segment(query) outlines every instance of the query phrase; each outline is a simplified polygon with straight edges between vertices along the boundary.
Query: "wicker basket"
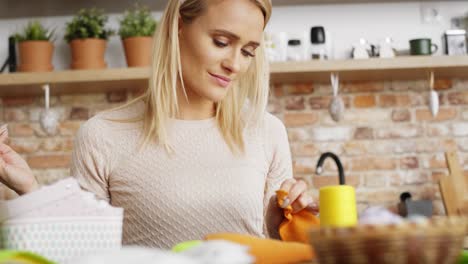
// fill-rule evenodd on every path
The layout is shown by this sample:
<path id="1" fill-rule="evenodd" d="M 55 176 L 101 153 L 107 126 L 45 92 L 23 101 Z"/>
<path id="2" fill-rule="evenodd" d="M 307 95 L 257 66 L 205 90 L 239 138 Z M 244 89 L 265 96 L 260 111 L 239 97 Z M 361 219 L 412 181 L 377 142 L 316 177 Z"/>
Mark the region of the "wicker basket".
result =
<path id="1" fill-rule="evenodd" d="M 365 225 L 348 228 L 325 228 L 312 230 L 310 234 L 311 243 L 315 250 L 320 264 L 332 264 L 380 263 L 403 264 L 410 263 L 433 264 L 455 263 L 463 247 L 463 242 L 467 224 L 466 219 L 461 217 L 444 217 L 430 220 L 424 223 L 407 222 L 396 225 Z"/>

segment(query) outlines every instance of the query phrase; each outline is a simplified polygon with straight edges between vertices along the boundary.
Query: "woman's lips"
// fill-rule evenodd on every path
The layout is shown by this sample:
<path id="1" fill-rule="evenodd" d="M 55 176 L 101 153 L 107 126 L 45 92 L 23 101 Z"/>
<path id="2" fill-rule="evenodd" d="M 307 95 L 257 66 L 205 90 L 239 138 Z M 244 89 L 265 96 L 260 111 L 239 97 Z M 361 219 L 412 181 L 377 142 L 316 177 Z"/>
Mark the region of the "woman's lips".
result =
<path id="1" fill-rule="evenodd" d="M 225 88 L 230 84 L 231 80 L 231 79 L 226 77 L 210 73 L 209 73 L 213 78 L 216 83 L 222 87 Z"/>

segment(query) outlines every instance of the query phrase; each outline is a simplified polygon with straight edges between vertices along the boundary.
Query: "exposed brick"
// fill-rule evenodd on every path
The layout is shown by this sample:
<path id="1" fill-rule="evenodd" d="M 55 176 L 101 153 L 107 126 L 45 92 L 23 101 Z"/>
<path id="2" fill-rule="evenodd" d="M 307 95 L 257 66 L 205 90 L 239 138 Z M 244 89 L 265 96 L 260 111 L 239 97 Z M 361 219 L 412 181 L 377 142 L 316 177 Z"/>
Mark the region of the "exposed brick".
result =
<path id="1" fill-rule="evenodd" d="M 383 95 L 379 95 L 379 106 L 384 107 L 407 107 L 411 105 L 411 99 L 409 95 L 407 94 L 381 94 Z"/>
<path id="2" fill-rule="evenodd" d="M 30 156 L 27 158 L 27 162 L 31 168 L 37 169 L 58 168 L 65 168 L 69 167 L 71 158 L 69 154 L 65 154 L 67 155 L 46 155 Z"/>
<path id="3" fill-rule="evenodd" d="M 416 112 L 416 120 L 419 121 L 443 121 L 452 120 L 456 118 L 457 114 L 457 110 L 453 108 L 441 108 L 438 113 L 434 118 L 429 110 L 427 109 L 417 109 Z"/>
<path id="4" fill-rule="evenodd" d="M 453 85 L 452 80 L 450 79 L 438 79 L 434 81 L 434 89 L 437 90 L 444 90 L 451 89 Z"/>
<path id="5" fill-rule="evenodd" d="M 411 171 L 408 171 L 402 170 L 397 172 L 402 176 L 400 177 L 404 180 L 404 184 L 415 184 L 424 183 L 428 181 L 430 176 L 428 173 L 423 172 L 415 170 Z"/>
<path id="6" fill-rule="evenodd" d="M 59 138 L 56 137 L 52 138 L 48 138 L 43 140 L 40 145 L 40 149 L 46 152 L 52 152 L 67 151 L 71 151 L 73 143 L 71 138 Z"/>
<path id="7" fill-rule="evenodd" d="M 284 113 L 284 122 L 287 127 L 291 127 L 306 126 L 315 124 L 318 120 L 318 115 L 315 113 L 299 113 L 292 112 L 288 113 Z"/>
<path id="8" fill-rule="evenodd" d="M 411 121 L 411 114 L 409 110 L 407 109 L 397 109 L 392 111 L 392 121 L 397 122 L 406 122 Z"/>
<path id="9" fill-rule="evenodd" d="M 357 125 L 364 125 L 380 123 L 387 123 L 391 122 L 391 110 L 387 109 L 352 109 L 346 111 L 344 115 L 343 121 L 350 124 Z"/>
<path id="10" fill-rule="evenodd" d="M 422 167 L 426 169 L 446 169 L 447 167 L 445 158 L 444 154 L 440 153 L 442 154 L 430 154 L 432 155 L 422 157 Z"/>
<path id="11" fill-rule="evenodd" d="M 461 112 L 461 116 L 464 121 L 468 121 L 468 109 L 463 109 L 462 114 Z"/>
<path id="12" fill-rule="evenodd" d="M 368 153 L 366 145 L 361 142 L 357 141 L 350 141 L 345 143 L 344 143 L 343 147 L 344 151 L 344 153 L 351 156 L 354 155 L 360 155 Z"/>
<path id="13" fill-rule="evenodd" d="M 282 84 L 276 84 L 274 85 L 273 86 L 273 92 L 274 96 L 279 97 L 285 96 L 284 95 L 284 85 Z"/>
<path id="14" fill-rule="evenodd" d="M 348 140 L 352 137 L 353 133 L 353 131 L 351 127 L 314 127 L 312 130 L 312 139 L 316 141 L 339 141 Z"/>
<path id="15" fill-rule="evenodd" d="M 127 101 L 127 91 L 116 91 L 114 92 L 108 92 L 106 95 L 107 101 L 110 103 L 122 103 L 126 101 Z"/>
<path id="16" fill-rule="evenodd" d="M 369 187 L 383 187 L 387 186 L 387 175 L 383 173 L 369 173 L 371 174 L 366 174 L 364 177 L 364 186 Z"/>
<path id="17" fill-rule="evenodd" d="M 346 93 L 363 92 L 372 92 L 383 91 L 384 89 L 384 82 L 366 82 L 357 81 L 353 82 L 344 82 L 341 87 L 342 87 L 341 90 Z"/>
<path id="18" fill-rule="evenodd" d="M 4 116 L 4 120 L 7 122 L 19 122 L 26 121 L 28 120 L 28 116 L 26 111 L 24 109 L 18 108 L 6 108 L 3 110 Z"/>
<path id="19" fill-rule="evenodd" d="M 361 202 L 367 202 L 372 201 L 370 202 L 381 204 L 379 203 L 388 202 L 394 202 L 399 200 L 400 191 L 398 190 L 388 189 L 384 189 L 378 188 L 380 189 L 372 189 L 366 192 L 360 193 L 361 194 L 356 196 L 357 200 Z"/>
<path id="20" fill-rule="evenodd" d="M 35 100 L 35 97 L 24 97 L 20 96 L 18 97 L 2 97 L 2 101 L 4 106 L 6 107 L 13 106 L 28 106 L 33 104 Z"/>
<path id="21" fill-rule="evenodd" d="M 327 96 L 328 97 L 323 96 L 319 96 L 317 97 L 313 97 L 309 98 L 309 103 L 311 108 L 314 109 L 327 109 L 330 103 L 331 99 L 331 97 Z"/>
<path id="22" fill-rule="evenodd" d="M 315 169 L 316 161 L 311 158 L 301 158 L 293 160 L 293 166 L 294 174 L 303 174 L 307 173 L 312 174 L 310 173 L 315 173 Z"/>
<path id="23" fill-rule="evenodd" d="M 319 151 L 318 150 L 315 144 L 311 143 L 299 143 L 292 145 L 292 152 L 293 156 L 312 156 L 317 155 Z"/>
<path id="24" fill-rule="evenodd" d="M 322 109 L 328 109 L 332 98 L 332 96 L 319 96 L 317 97 L 310 97 L 308 101 L 309 105 L 310 105 L 311 109 L 317 110 Z M 350 106 L 351 100 L 349 96 L 341 96 L 341 97 L 343 100 L 345 107 L 346 108 L 350 108 Z"/>
<path id="25" fill-rule="evenodd" d="M 452 92 L 448 94 L 448 100 L 450 104 L 455 105 L 464 105 L 468 104 L 468 91 L 461 91 L 459 92 Z"/>
<path id="26" fill-rule="evenodd" d="M 357 158 L 353 158 L 352 161 L 352 170 L 355 171 L 381 170 L 393 170 L 397 168 L 397 160 L 393 159 L 394 158 L 382 157 L 361 157 Z"/>
<path id="27" fill-rule="evenodd" d="M 300 128 L 288 128 L 287 131 L 289 141 L 293 142 L 298 141 L 305 141 L 310 139 L 310 134 L 306 129 Z"/>
<path id="28" fill-rule="evenodd" d="M 89 109 L 84 107 L 72 107 L 72 108 L 70 112 L 70 120 L 85 120 L 89 119 Z"/>
<path id="29" fill-rule="evenodd" d="M 365 108 L 372 107 L 376 106 L 376 99 L 374 95 L 359 95 L 354 97 L 354 106 L 357 108 Z"/>
<path id="30" fill-rule="evenodd" d="M 277 114 L 282 112 L 282 109 L 281 104 L 279 100 L 276 100 L 270 99 L 268 104 L 267 106 L 267 110 L 268 112 L 273 114 Z"/>
<path id="31" fill-rule="evenodd" d="M 338 176 L 317 176 L 319 175 L 312 177 L 312 180 L 314 188 L 320 188 L 326 186 L 338 185 L 339 183 Z M 358 176 L 353 176 L 349 175 L 347 176 L 346 177 L 346 184 L 351 186 L 356 187 L 360 185 L 360 177 Z"/>
<path id="32" fill-rule="evenodd" d="M 373 128 L 367 127 L 357 127 L 354 133 L 354 134 L 353 138 L 358 140 L 367 139 L 373 139 L 374 137 L 374 132 Z"/>
<path id="33" fill-rule="evenodd" d="M 406 170 L 410 169 L 415 169 L 419 168 L 419 162 L 417 157 L 413 156 L 411 157 L 404 157 L 400 159 L 400 169 L 404 169 Z"/>
<path id="34" fill-rule="evenodd" d="M 432 171 L 431 174 L 431 180 L 436 183 L 437 183 L 444 177 L 448 176 L 448 172 L 446 171 Z"/>
<path id="35" fill-rule="evenodd" d="M 21 154 L 28 154 L 35 153 L 39 148 L 40 143 L 38 140 L 34 139 L 27 139 L 23 138 L 19 139 L 15 138 L 11 138 L 9 143 L 10 147 L 18 153 Z"/>
<path id="36" fill-rule="evenodd" d="M 398 154 L 405 153 L 411 153 L 416 151 L 417 147 L 417 142 L 413 140 L 392 140 L 393 148 L 393 152 Z"/>
<path id="37" fill-rule="evenodd" d="M 66 121 L 68 122 L 64 122 L 60 123 L 59 127 L 59 131 L 60 135 L 65 136 L 75 136 L 76 133 L 80 127 L 82 123 L 83 122 L 73 121 Z"/>
<path id="38" fill-rule="evenodd" d="M 285 85 L 286 90 L 287 94 L 310 94 L 314 92 L 313 84 L 311 83 L 307 83 L 305 84 L 289 84 Z"/>
<path id="39" fill-rule="evenodd" d="M 468 136 L 468 122 L 462 122 L 460 123 L 453 123 L 452 125 L 453 135 L 456 136 Z"/>
<path id="40" fill-rule="evenodd" d="M 31 125 L 30 123 L 10 123 L 8 127 L 9 136 L 12 137 L 32 137 L 34 134 L 34 130 Z"/>
<path id="41" fill-rule="evenodd" d="M 35 169 L 34 168 L 33 173 L 36 177 L 40 185 L 48 185 L 53 183 L 64 178 L 69 177 L 69 169 L 67 168 L 62 168 L 54 169 L 48 168 L 50 169 Z"/>
<path id="42" fill-rule="evenodd" d="M 425 129 L 428 136 L 435 137 L 439 137 L 446 136 L 450 135 L 451 131 L 451 128 L 450 123 L 444 123 L 442 124 L 428 124 Z"/>
<path id="43" fill-rule="evenodd" d="M 420 136 L 424 133 L 421 127 L 416 125 L 398 125 L 400 126 L 384 127 L 379 127 L 376 131 L 377 138 L 385 139 L 406 138 L 411 138 Z"/>
<path id="44" fill-rule="evenodd" d="M 305 108 L 305 101 L 304 97 L 300 97 L 296 96 L 294 97 L 290 97 L 285 99 L 285 106 L 286 110 L 304 110 Z"/>

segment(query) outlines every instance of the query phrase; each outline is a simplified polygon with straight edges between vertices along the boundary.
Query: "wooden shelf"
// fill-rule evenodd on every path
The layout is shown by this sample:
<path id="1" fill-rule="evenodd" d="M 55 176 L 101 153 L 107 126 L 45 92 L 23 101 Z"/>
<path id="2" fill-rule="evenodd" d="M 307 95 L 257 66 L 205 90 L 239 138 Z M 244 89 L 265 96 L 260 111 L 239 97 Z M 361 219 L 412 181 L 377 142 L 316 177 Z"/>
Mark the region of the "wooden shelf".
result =
<path id="1" fill-rule="evenodd" d="M 340 81 L 364 81 L 426 79 L 430 71 L 434 71 L 435 79 L 458 78 L 468 78 L 468 56 L 428 56 L 416 57 L 407 56 L 388 59 L 382 59 L 376 58 L 360 60 L 341 60 L 319 61 L 289 62 L 273 63 L 271 67 L 271 83 L 320 82 L 328 83 L 331 71 L 339 73 Z M 41 73 L 22 73 L 0 74 L 0 96 L 21 96 L 42 94 L 40 86 L 46 83 L 50 84 L 52 94 L 91 93 L 123 90 L 128 89 L 142 89 L 146 87 L 150 73 L 149 68 L 128 68 L 93 70 L 71 70 Z"/>
<path id="2" fill-rule="evenodd" d="M 0 8 L 0 18 L 38 17 L 49 16 L 62 16 L 73 15 L 82 8 L 89 8 L 94 7 L 102 9 L 109 13 L 123 13 L 125 9 L 133 6 L 135 1 L 131 0 L 106 1 L 98 0 L 65 1 L 55 0 L 37 0 L 33 1 L 27 0 L 17 0 L 15 1 L 7 0 L 7 8 Z M 309 5 L 318 4 L 342 4 L 388 2 L 405 2 L 405 0 L 272 0 L 273 6 Z M 156 1 L 152 0 L 141 0 L 137 2 L 148 7 L 153 11 L 162 11 L 165 7 L 167 3 L 167 0 L 160 0 Z M 426 1 L 437 1 L 435 0 L 423 0 Z"/>
<path id="3" fill-rule="evenodd" d="M 276 63 L 271 66 L 271 80 L 273 83 L 284 82 L 305 82 L 309 81 L 320 82 L 330 82 L 330 72 L 338 72 L 341 81 L 364 81 L 395 80 L 426 79 L 430 70 L 434 71 L 435 78 L 468 78 L 468 56 L 403 56 L 405 57 L 387 58 L 379 58 L 348 60 L 310 61 L 290 63 L 291 62 Z"/>
<path id="4" fill-rule="evenodd" d="M 94 93 L 123 90 L 128 89 L 141 89 L 147 86 L 149 75 L 149 68 L 144 67 L 142 68 L 126 68 L 93 70 L 71 70 L 41 73 L 22 73 L 0 74 L 0 96 L 14 96 L 37 95 L 43 93 L 41 85 L 48 83 L 50 86 L 52 95 L 62 94 L 85 93 Z"/>

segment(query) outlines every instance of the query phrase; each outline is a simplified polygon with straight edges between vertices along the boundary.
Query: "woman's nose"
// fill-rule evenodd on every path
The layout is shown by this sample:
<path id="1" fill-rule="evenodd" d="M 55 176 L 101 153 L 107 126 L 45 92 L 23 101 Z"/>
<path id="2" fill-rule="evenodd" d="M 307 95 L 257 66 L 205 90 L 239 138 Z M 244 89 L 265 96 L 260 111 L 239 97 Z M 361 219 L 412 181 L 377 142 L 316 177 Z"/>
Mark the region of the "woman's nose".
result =
<path id="1" fill-rule="evenodd" d="M 241 51 L 233 51 L 230 55 L 223 60 L 223 67 L 229 71 L 231 73 L 237 73 L 241 70 L 240 69 Z"/>

